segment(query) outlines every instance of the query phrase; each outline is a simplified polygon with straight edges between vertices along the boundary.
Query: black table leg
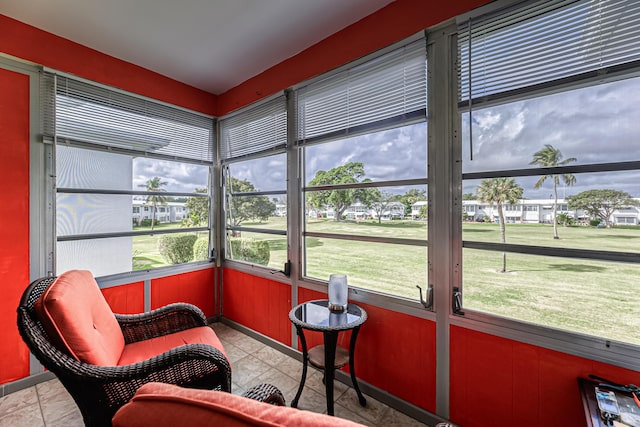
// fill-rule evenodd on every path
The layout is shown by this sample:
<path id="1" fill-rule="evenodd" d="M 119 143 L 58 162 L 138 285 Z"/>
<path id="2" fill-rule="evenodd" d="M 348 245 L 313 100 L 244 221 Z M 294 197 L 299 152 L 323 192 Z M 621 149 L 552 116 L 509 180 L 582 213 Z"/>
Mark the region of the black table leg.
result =
<path id="1" fill-rule="evenodd" d="M 353 331 L 351 336 L 349 354 L 349 366 L 351 378 L 353 385 L 358 397 L 360 405 L 364 407 L 366 404 L 366 400 L 360 391 L 355 373 L 354 361 L 355 357 L 355 346 L 357 337 L 360 327 L 356 327 Z"/>
<path id="2" fill-rule="evenodd" d="M 337 343 L 338 333 L 337 331 L 324 331 L 324 338 L 325 360 L 325 384 L 327 404 L 327 411 L 328 415 L 334 415 L 333 385 L 335 374 L 334 370 L 335 368 L 335 356 Z"/>
<path id="3" fill-rule="evenodd" d="M 301 381 L 297 392 L 295 397 L 291 403 L 291 407 L 296 408 L 304 386 L 306 380 L 308 359 L 307 347 L 305 337 L 302 328 L 296 325 L 296 330 L 301 342 L 302 349 L 303 367 Z"/>

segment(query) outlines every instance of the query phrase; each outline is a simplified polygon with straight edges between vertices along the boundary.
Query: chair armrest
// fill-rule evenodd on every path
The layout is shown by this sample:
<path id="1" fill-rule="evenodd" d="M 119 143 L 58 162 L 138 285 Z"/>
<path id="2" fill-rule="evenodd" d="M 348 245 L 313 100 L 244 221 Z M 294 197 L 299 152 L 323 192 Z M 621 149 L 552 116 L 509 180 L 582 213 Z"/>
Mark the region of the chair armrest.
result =
<path id="1" fill-rule="evenodd" d="M 130 315 L 120 314 L 115 314 L 116 319 L 120 325 L 126 344 L 130 343 L 153 338 L 177 332 L 195 327 L 206 326 L 207 322 L 204 314 L 199 308 L 194 305 L 186 303 L 173 303 L 146 313 Z"/>
<path id="2" fill-rule="evenodd" d="M 253 387 L 241 395 L 244 397 L 247 397 L 258 401 L 271 404 L 275 406 L 286 406 L 285 398 L 282 393 L 278 388 L 273 385 L 269 384 L 261 384 Z"/>
<path id="3" fill-rule="evenodd" d="M 153 381 L 186 386 L 191 383 L 189 387 L 204 388 L 209 388 L 212 376 L 219 379 L 217 389 L 231 393 L 231 368 L 227 359 L 221 351 L 216 348 L 203 344 L 188 344 L 173 349 L 152 358 L 134 364 L 118 366 L 100 366 L 87 364 L 70 359 L 68 363 L 75 365 L 69 371 L 88 389 L 96 387 L 111 398 L 118 396 L 121 401 L 117 406 L 125 403 L 131 398 L 142 384 Z M 201 382 L 192 383 L 200 377 Z"/>

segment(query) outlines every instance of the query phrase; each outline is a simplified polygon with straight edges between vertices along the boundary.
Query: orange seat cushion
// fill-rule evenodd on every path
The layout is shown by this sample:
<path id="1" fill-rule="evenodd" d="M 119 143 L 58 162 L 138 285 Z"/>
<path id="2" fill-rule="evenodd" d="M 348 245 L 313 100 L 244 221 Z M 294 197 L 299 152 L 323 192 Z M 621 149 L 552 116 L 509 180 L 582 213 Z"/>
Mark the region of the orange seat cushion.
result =
<path id="1" fill-rule="evenodd" d="M 125 341 L 120 327 L 91 272 L 84 270 L 72 270 L 62 274 L 56 278 L 34 305 L 37 314 L 51 339 L 60 349 L 65 351 L 77 360 L 91 364 L 105 366 L 116 366 L 124 348 Z"/>
<path id="2" fill-rule="evenodd" d="M 146 360 L 177 347 L 187 344 L 206 344 L 214 347 L 218 349 L 226 356 L 223 346 L 214 331 L 210 327 L 202 326 L 142 341 L 132 343 L 125 345 L 117 365 L 127 365 Z"/>
<path id="3" fill-rule="evenodd" d="M 133 398 L 116 413 L 112 421 L 114 427 L 156 427 L 160 425 L 187 425 L 191 427 L 217 426 L 234 427 L 259 426 L 271 427 L 275 426 L 343 427 L 356 427 L 361 425 L 350 421 L 335 417 L 292 408 L 275 406 L 240 396 L 218 391 L 190 389 L 162 383 L 148 383 L 139 388 Z"/>

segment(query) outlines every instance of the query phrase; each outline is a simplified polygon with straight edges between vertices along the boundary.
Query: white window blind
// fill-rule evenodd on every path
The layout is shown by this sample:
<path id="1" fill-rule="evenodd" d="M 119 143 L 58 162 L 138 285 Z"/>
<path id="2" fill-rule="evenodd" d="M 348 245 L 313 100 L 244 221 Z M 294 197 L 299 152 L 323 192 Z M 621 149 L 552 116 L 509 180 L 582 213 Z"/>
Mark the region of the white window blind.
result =
<path id="1" fill-rule="evenodd" d="M 249 107 L 220 120 L 220 155 L 222 160 L 226 160 L 285 148 L 287 141 L 287 120 L 286 97 L 282 95 L 263 103 Z"/>
<path id="2" fill-rule="evenodd" d="M 214 142 L 213 119 L 204 115 L 115 90 L 102 86 L 64 76 L 47 73 L 42 78 L 43 87 L 53 96 L 44 96 L 48 100 L 43 104 L 44 120 L 44 138 L 52 140 L 54 135 L 58 143 L 85 148 L 104 149 L 125 154 L 185 161 L 206 164 L 214 164 Z"/>
<path id="3" fill-rule="evenodd" d="M 460 99 L 462 105 L 467 104 L 469 99 L 474 103 L 506 95 L 511 91 L 526 90 L 544 83 L 557 84 L 573 76 L 584 78 L 587 72 L 595 76 L 612 72 L 621 67 L 638 66 L 637 62 L 640 58 L 640 2 L 633 0 L 608 0 L 556 1 L 525 2 L 523 7 L 517 7 L 462 22 L 459 26 L 458 36 Z"/>
<path id="4" fill-rule="evenodd" d="M 361 128 L 377 124 L 381 127 L 388 126 L 394 119 L 405 120 L 409 117 L 426 117 L 426 40 L 421 39 L 372 60 L 345 70 L 301 88 L 297 92 L 297 113 L 298 141 L 308 141 L 315 138 L 329 138 L 333 136 L 359 133 Z"/>

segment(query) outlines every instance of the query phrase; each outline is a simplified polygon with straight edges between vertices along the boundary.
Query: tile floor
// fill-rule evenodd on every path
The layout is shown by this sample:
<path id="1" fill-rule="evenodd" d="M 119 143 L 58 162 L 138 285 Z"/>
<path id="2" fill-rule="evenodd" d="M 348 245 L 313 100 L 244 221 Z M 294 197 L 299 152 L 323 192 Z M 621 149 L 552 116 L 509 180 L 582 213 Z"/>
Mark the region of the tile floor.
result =
<path id="1" fill-rule="evenodd" d="M 296 394 L 302 370 L 302 363 L 240 332 L 221 323 L 217 323 L 213 326 L 224 346 L 233 368 L 232 392 L 239 395 L 252 386 L 262 383 L 270 383 L 282 390 L 288 405 Z M 0 427 L 68 427 L 83 426 L 82 418 L 72 399 L 57 380 L 50 380 L 30 388 L 13 393 L 0 399 Z M 349 419 L 368 426 L 390 426 L 409 427 L 425 425 L 367 396 L 367 405 L 364 409 L 358 403 L 356 394 L 352 387 L 336 381 L 334 391 L 336 416 Z M 299 404 L 299 408 L 322 413 L 326 413 L 326 402 L 322 374 L 314 369 L 309 369 L 306 383 Z"/>

